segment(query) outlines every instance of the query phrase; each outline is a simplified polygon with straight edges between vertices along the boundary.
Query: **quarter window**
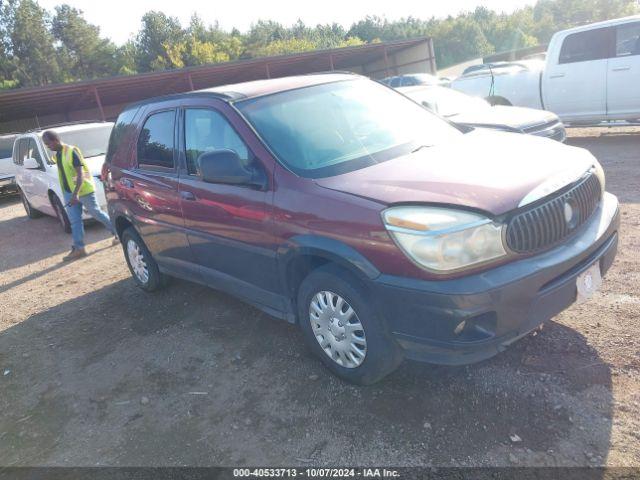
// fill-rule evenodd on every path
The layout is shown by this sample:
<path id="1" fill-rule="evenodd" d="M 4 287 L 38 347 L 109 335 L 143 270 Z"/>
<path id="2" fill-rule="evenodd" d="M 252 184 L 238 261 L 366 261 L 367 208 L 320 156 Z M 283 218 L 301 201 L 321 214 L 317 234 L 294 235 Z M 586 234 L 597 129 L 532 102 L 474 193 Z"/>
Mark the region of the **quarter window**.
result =
<path id="1" fill-rule="evenodd" d="M 640 23 L 631 23 L 627 24 L 621 25 L 616 28 L 616 56 L 621 57 L 621 56 L 640 55 Z"/>
<path id="2" fill-rule="evenodd" d="M 185 114 L 185 146 L 187 166 L 189 174 L 199 174 L 199 168 L 198 159 L 203 152 L 225 149 L 234 150 L 242 160 L 249 161 L 249 149 L 226 119 L 218 112 L 208 109 L 186 109 Z"/>
<path id="3" fill-rule="evenodd" d="M 159 167 L 163 169 L 174 169 L 174 145 L 175 123 L 175 110 L 170 110 L 157 113 L 150 116 L 146 120 L 139 137 L 137 147 L 137 152 L 138 164 L 141 168 L 150 167 Z"/>
<path id="4" fill-rule="evenodd" d="M 559 59 L 560 64 L 580 62 L 608 58 L 611 50 L 611 28 L 601 28 L 572 34 L 566 37 L 561 48 Z"/>

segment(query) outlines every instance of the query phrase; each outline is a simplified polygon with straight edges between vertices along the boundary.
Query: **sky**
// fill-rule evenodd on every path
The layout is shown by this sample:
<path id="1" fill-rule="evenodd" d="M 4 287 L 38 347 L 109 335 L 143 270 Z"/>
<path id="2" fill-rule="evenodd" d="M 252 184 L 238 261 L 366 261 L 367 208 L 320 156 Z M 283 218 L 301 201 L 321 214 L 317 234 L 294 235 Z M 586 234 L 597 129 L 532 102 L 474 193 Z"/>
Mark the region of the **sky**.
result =
<path id="1" fill-rule="evenodd" d="M 176 17 L 186 26 L 192 14 L 196 11 L 206 23 L 212 23 L 217 20 L 223 29 L 229 30 L 235 27 L 244 32 L 259 19 L 271 19 L 290 26 L 299 18 L 305 23 L 311 25 L 336 22 L 348 28 L 352 23 L 368 15 L 384 16 L 390 20 L 411 16 L 424 19 L 454 15 L 462 11 L 473 11 L 479 4 L 500 12 L 510 12 L 525 5 L 534 3 L 533 0 L 351 0 L 287 0 L 237 1 L 159 0 L 39 0 L 40 5 L 51 12 L 57 4 L 66 3 L 83 11 L 87 20 L 91 23 L 99 26 L 102 34 L 118 44 L 122 44 L 135 35 L 139 29 L 142 15 L 149 10 L 157 10 Z"/>

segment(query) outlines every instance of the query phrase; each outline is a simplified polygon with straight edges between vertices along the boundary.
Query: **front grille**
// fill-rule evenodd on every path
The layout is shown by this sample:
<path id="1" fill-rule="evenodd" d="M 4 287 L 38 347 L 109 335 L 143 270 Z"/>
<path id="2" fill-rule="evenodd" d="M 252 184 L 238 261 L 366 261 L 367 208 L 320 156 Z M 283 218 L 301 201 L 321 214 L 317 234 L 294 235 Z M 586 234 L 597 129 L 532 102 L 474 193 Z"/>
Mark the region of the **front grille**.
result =
<path id="1" fill-rule="evenodd" d="M 506 239 L 508 247 L 516 253 L 532 253 L 551 247 L 570 235 L 588 219 L 596 209 L 601 197 L 601 186 L 596 174 L 590 173 L 576 185 L 567 191 L 543 203 L 515 215 L 507 222 Z M 571 218 L 567 219 L 569 212 L 572 212 Z"/>

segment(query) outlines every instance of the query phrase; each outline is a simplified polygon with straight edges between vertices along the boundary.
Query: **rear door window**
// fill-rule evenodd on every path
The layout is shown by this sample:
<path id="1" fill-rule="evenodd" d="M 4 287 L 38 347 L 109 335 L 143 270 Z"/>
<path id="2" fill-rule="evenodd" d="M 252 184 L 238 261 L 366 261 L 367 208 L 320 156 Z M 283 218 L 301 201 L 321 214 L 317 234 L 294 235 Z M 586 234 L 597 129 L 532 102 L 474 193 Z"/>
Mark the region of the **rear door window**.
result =
<path id="1" fill-rule="evenodd" d="M 199 174 L 198 158 L 204 152 L 223 149 L 227 149 L 235 151 L 241 159 L 249 163 L 250 159 L 250 152 L 246 145 L 225 117 L 215 110 L 194 108 L 185 110 L 185 147 L 187 168 L 189 174 Z"/>
<path id="2" fill-rule="evenodd" d="M 621 25 L 616 28 L 616 56 L 619 57 L 636 55 L 640 55 L 640 22 Z"/>
<path id="3" fill-rule="evenodd" d="M 174 169 L 175 137 L 175 110 L 167 110 L 150 115 L 146 120 L 138 138 L 137 149 L 138 168 L 165 171 Z"/>
<path id="4" fill-rule="evenodd" d="M 607 58 L 611 56 L 611 48 L 612 32 L 611 28 L 601 28 L 582 32 L 575 33 L 567 36 L 562 45 L 559 58 L 559 63 L 563 64 L 589 61 Z"/>

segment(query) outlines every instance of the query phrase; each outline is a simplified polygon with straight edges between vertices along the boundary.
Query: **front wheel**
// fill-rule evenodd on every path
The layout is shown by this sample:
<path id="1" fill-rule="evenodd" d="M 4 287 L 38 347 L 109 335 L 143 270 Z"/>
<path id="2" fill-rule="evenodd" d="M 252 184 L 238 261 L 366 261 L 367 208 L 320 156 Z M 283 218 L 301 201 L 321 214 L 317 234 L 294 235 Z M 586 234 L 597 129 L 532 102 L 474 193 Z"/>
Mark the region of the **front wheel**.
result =
<path id="1" fill-rule="evenodd" d="M 137 232 L 131 226 L 122 233 L 122 243 L 125 257 L 130 271 L 137 285 L 144 290 L 150 292 L 157 290 L 166 285 L 166 276 L 161 273 L 156 262 Z"/>
<path id="2" fill-rule="evenodd" d="M 19 188 L 19 195 L 28 218 L 33 219 L 41 217 L 43 214 L 39 211 L 33 208 L 27 198 L 23 191 Z"/>
<path id="3" fill-rule="evenodd" d="M 300 286 L 298 296 L 298 318 L 306 343 L 329 369 L 340 377 L 350 382 L 362 385 L 375 383 L 396 369 L 403 359 L 401 349 L 387 331 L 383 321 L 371 304 L 370 296 L 357 278 L 347 271 L 333 265 L 328 265 L 319 268 L 307 276 Z"/>
<path id="4" fill-rule="evenodd" d="M 67 214 L 60 200 L 56 195 L 52 194 L 51 202 L 57 218 L 62 228 L 65 233 L 71 233 L 71 225 Z"/>

